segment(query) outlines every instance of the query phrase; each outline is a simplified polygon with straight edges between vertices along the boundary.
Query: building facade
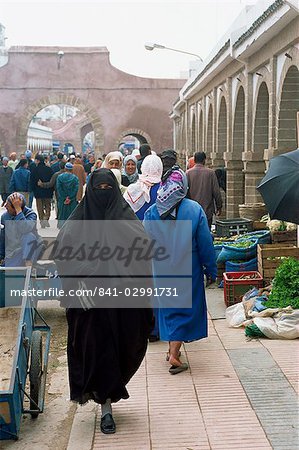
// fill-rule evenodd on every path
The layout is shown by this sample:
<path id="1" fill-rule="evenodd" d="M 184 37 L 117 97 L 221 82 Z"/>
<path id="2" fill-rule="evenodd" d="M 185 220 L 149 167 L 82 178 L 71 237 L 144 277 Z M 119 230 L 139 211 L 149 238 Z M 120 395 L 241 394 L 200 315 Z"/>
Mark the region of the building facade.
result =
<path id="1" fill-rule="evenodd" d="M 27 149 L 27 136 L 29 125 L 34 117 L 43 109 L 52 105 L 63 105 L 78 109 L 86 120 L 77 124 L 79 139 L 74 143 L 77 151 L 81 152 L 83 139 L 86 134 L 94 131 L 95 153 L 99 155 L 117 149 L 124 137 L 134 135 L 141 143 L 147 142 L 158 152 L 173 145 L 172 124 L 169 114 L 173 100 L 178 94 L 185 80 L 179 79 L 158 79 L 138 77 L 123 72 L 111 65 L 107 47 L 15 47 L 8 48 L 6 59 L 0 55 L 0 154 L 9 154 L 12 150 L 22 154 Z"/>
<path id="2" fill-rule="evenodd" d="M 180 95 L 174 104 L 171 114 L 174 125 L 174 135 L 175 147 L 183 162 L 196 151 L 206 151 L 208 164 L 214 168 L 227 167 L 227 218 L 239 217 L 239 204 L 249 204 L 262 201 L 256 187 L 263 176 L 271 157 L 298 148 L 299 74 L 299 17 L 295 2 L 279 0 L 260 1 L 253 7 L 247 7 L 215 48 L 194 77 L 188 80 L 181 90 Z"/>

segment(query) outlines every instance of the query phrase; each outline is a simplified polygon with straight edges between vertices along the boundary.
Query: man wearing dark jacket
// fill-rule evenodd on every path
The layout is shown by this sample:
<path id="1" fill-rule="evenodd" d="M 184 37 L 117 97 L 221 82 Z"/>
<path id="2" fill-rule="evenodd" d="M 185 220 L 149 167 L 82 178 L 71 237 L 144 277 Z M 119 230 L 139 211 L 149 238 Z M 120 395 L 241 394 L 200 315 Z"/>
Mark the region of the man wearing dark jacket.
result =
<path id="1" fill-rule="evenodd" d="M 191 169 L 187 170 L 186 174 L 187 176 L 189 188 L 189 198 L 196 201 L 201 205 L 205 212 L 207 217 L 209 227 L 211 228 L 213 214 L 220 215 L 222 206 L 222 200 L 217 178 L 213 170 L 205 167 L 206 155 L 204 152 L 196 152 L 194 155 L 195 166 Z"/>
<path id="2" fill-rule="evenodd" d="M 48 226 L 50 226 L 48 221 L 50 217 L 51 209 L 51 201 L 53 194 L 53 188 L 44 189 L 38 185 L 38 181 L 47 182 L 52 178 L 53 172 L 51 168 L 45 165 L 43 156 L 39 154 L 35 156 L 35 161 L 36 167 L 32 170 L 31 177 L 31 187 L 34 193 L 36 200 L 38 214 L 42 229 Z"/>
<path id="3" fill-rule="evenodd" d="M 57 192 L 57 188 L 56 183 L 57 179 L 60 174 L 64 173 L 64 169 L 66 162 L 62 160 L 60 160 L 60 169 L 59 171 L 54 173 L 51 178 L 50 181 L 46 182 L 38 181 L 38 186 L 42 188 L 54 188 L 55 196 L 54 195 L 55 200 L 55 204 L 56 218 L 58 217 L 57 200 L 58 197 Z"/>
<path id="4" fill-rule="evenodd" d="M 10 187 L 9 185 L 10 192 L 17 192 L 22 193 L 24 197 L 27 205 L 29 203 L 30 181 L 30 172 L 28 169 L 28 164 L 27 159 L 21 159 L 19 163 L 19 168 L 16 169 L 13 173 L 10 182 Z"/>

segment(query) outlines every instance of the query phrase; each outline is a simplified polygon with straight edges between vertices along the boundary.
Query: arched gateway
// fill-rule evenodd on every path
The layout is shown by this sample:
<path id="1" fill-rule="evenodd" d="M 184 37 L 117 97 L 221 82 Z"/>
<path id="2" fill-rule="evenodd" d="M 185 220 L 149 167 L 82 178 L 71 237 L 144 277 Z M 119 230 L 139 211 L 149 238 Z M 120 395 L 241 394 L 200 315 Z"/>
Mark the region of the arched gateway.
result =
<path id="1" fill-rule="evenodd" d="M 49 105 L 58 104 L 68 105 L 78 108 L 86 118 L 86 122 L 95 134 L 95 149 L 97 154 L 106 153 L 117 148 L 120 137 L 131 130 L 151 144 L 152 148 L 158 152 L 173 145 L 172 125 L 169 114 L 172 104 L 184 82 L 180 79 L 156 79 L 136 77 L 121 71 L 111 65 L 108 50 L 104 47 L 71 48 L 47 47 L 13 47 L 8 50 L 8 63 L 0 68 L 0 130 L 1 152 L 7 154 L 14 150 L 21 152 L 25 150 L 29 123 L 37 112 Z M 79 129 L 78 136 L 85 133 Z"/>

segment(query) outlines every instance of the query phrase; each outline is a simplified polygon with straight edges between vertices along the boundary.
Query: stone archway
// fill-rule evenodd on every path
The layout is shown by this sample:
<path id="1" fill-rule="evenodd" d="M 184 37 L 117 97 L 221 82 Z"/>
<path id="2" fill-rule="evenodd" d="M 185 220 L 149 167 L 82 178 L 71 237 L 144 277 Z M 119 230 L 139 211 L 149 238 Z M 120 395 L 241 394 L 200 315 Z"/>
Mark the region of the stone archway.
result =
<path id="1" fill-rule="evenodd" d="M 188 156 L 192 156 L 196 151 L 196 118 L 194 113 L 192 114 L 191 125 L 191 154 L 193 154 Z"/>
<path id="2" fill-rule="evenodd" d="M 299 144 L 297 141 L 297 114 L 299 110 L 299 99 L 298 95 L 299 89 L 299 70 L 295 65 L 291 65 L 287 70 L 284 77 L 281 77 L 283 81 L 281 85 L 280 94 L 278 104 L 278 112 L 277 116 L 278 122 L 278 129 L 277 144 L 278 152 L 281 153 L 293 150 L 297 148 Z"/>
<path id="3" fill-rule="evenodd" d="M 244 159 L 245 173 L 245 202 L 249 204 L 255 203 L 263 201 L 261 196 L 257 190 L 256 187 L 264 175 L 266 167 L 263 156 L 265 151 L 269 146 L 269 91 L 266 78 L 267 72 L 265 72 L 264 80 L 259 82 L 256 90 L 256 94 L 254 104 L 255 106 L 253 116 L 252 145 L 252 152 L 245 153 L 247 159 Z"/>
<path id="4" fill-rule="evenodd" d="M 204 151 L 204 142 L 203 125 L 203 113 L 202 108 L 200 108 L 199 113 L 198 130 L 198 151 Z"/>
<path id="5" fill-rule="evenodd" d="M 51 94 L 36 101 L 27 107 L 20 119 L 17 134 L 17 149 L 19 154 L 26 150 L 28 128 L 33 116 L 42 109 L 50 105 L 61 104 L 69 105 L 77 108 L 86 116 L 87 120 L 92 126 L 95 133 L 95 154 L 98 155 L 103 151 L 104 139 L 104 131 L 99 117 L 95 109 L 92 108 L 86 103 L 76 96 L 72 95 L 67 95 L 63 93 Z"/>
<path id="6" fill-rule="evenodd" d="M 213 150 L 213 107 L 211 103 L 209 106 L 208 113 L 206 131 L 206 154 L 207 158 L 206 163 L 209 166 L 211 163 L 211 158 Z"/>
<path id="7" fill-rule="evenodd" d="M 218 129 L 217 150 L 217 158 L 222 159 L 223 159 L 223 155 L 227 150 L 227 111 L 226 100 L 224 96 L 221 97 L 219 112 L 218 121 Z"/>
<path id="8" fill-rule="evenodd" d="M 244 152 L 245 134 L 245 96 L 244 89 L 241 84 L 238 89 L 236 104 L 234 113 L 233 126 L 233 154 L 241 159 L 242 152 Z"/>
<path id="9" fill-rule="evenodd" d="M 232 153 L 226 152 L 227 182 L 228 195 L 227 200 L 227 218 L 239 217 L 239 204 L 243 204 L 245 194 L 244 190 L 245 178 L 243 170 L 242 152 L 244 152 L 245 134 L 245 95 L 242 83 L 240 82 L 237 86 L 237 93 L 235 107 L 233 113 L 233 125 L 232 148 Z"/>
<path id="10" fill-rule="evenodd" d="M 269 94 L 267 85 L 264 81 L 259 86 L 256 104 L 255 115 L 254 120 L 253 149 L 254 153 L 257 153 L 263 160 L 264 150 L 268 148 L 269 130 Z"/>
<path id="11" fill-rule="evenodd" d="M 128 129 L 124 131 L 123 131 L 119 137 L 115 145 L 116 149 L 118 148 L 124 137 L 129 136 L 133 136 L 137 138 L 139 140 L 140 144 L 144 144 L 146 143 L 152 146 L 152 141 L 150 137 L 147 133 L 140 129 Z"/>

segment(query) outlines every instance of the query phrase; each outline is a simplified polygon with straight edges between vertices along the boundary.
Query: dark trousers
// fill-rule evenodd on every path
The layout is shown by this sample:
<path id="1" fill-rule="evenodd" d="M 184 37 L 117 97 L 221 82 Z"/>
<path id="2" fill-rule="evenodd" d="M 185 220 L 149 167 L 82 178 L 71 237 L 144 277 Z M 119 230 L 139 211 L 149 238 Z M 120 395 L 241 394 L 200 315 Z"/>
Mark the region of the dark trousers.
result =
<path id="1" fill-rule="evenodd" d="M 51 211 L 51 198 L 36 198 L 36 202 L 39 220 L 42 222 L 42 221 L 49 220 Z"/>

